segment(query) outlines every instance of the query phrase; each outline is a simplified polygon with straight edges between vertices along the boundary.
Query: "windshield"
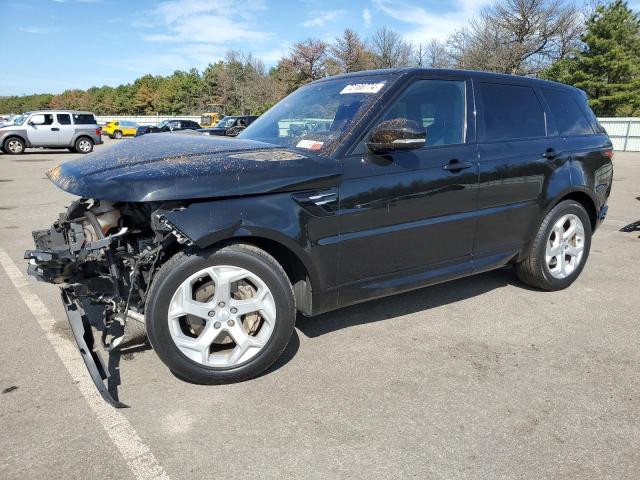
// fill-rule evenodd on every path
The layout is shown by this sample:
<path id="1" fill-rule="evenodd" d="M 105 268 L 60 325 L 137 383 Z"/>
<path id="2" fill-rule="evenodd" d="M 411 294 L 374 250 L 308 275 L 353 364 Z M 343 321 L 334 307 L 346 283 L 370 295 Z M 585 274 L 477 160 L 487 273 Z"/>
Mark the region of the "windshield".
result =
<path id="1" fill-rule="evenodd" d="M 341 138 L 379 96 L 388 88 L 391 81 L 389 75 L 372 75 L 359 77 L 349 77 L 319 82 L 302 87 L 281 101 L 254 122 L 240 134 L 241 138 L 270 143 L 281 146 L 301 149 L 306 151 L 329 152 L 335 147 Z"/>
<path id="2" fill-rule="evenodd" d="M 18 126 L 23 124 L 25 121 L 27 117 L 27 115 L 17 115 L 10 123 L 10 124 Z"/>
<path id="3" fill-rule="evenodd" d="M 226 117 L 221 120 L 220 120 L 216 126 L 220 128 L 227 128 L 232 126 L 236 118 L 232 118 Z"/>
<path id="4" fill-rule="evenodd" d="M 155 127 L 159 128 L 162 128 L 168 124 L 168 120 L 166 120 L 161 122 Z"/>

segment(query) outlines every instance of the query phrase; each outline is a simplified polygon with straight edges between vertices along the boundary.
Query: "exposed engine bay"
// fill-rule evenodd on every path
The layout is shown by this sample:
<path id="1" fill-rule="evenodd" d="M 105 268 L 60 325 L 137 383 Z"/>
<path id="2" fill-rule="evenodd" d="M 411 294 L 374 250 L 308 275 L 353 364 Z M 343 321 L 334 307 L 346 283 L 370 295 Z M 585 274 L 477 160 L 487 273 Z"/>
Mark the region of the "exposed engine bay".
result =
<path id="1" fill-rule="evenodd" d="M 172 209 L 179 206 L 165 203 L 132 203 L 81 199 L 71 204 L 50 229 L 32 232 L 36 249 L 25 251 L 25 259 L 29 260 L 28 273 L 43 281 L 61 285 L 62 297 L 75 336 L 93 380 L 105 399 L 116 406 L 125 406 L 112 398 L 102 382 L 109 376 L 103 360 L 94 349 L 91 325 L 96 325 L 96 318 L 89 319 L 85 311 L 87 305 L 98 306 L 97 311 L 102 311 L 100 322 L 103 347 L 110 351 L 121 346 L 128 336 L 144 336 L 144 316 L 145 304 L 153 276 L 164 260 L 174 253 L 187 240 L 171 228 L 162 215 L 164 207 Z"/>

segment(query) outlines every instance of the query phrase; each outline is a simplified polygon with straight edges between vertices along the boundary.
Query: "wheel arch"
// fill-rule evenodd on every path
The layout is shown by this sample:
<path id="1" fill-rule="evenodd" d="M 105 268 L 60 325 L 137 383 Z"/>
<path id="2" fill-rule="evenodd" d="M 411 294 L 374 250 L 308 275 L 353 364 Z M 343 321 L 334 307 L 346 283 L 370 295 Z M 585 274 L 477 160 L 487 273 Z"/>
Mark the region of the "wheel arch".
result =
<path id="1" fill-rule="evenodd" d="M 91 142 L 94 146 L 96 143 L 94 139 L 89 134 L 82 132 L 83 133 L 78 133 L 73 139 L 72 141 L 74 146 L 81 138 L 86 138 L 91 141 Z"/>
<path id="2" fill-rule="evenodd" d="M 542 210 L 537 222 L 532 223 L 532 228 L 530 232 L 529 239 L 523 246 L 516 258 L 516 261 L 520 261 L 527 256 L 536 233 L 544 220 L 551 210 L 563 201 L 570 200 L 574 200 L 584 207 L 589 217 L 592 233 L 594 232 L 598 225 L 596 204 L 595 200 L 587 190 L 574 187 L 564 191 L 547 204 L 545 208 Z"/>
<path id="3" fill-rule="evenodd" d="M 272 256 L 282 267 L 292 285 L 297 309 L 305 315 L 311 315 L 313 310 L 313 286 L 318 281 L 314 279 L 315 274 L 308 260 L 304 257 L 304 253 L 300 252 L 280 240 L 264 234 L 258 235 L 253 235 L 246 232 L 237 232 L 239 233 L 218 240 L 206 246 L 207 249 L 216 249 L 232 243 L 242 243 L 252 245 L 263 250 Z"/>
<path id="4" fill-rule="evenodd" d="M 575 190 L 565 194 L 562 198 L 559 199 L 551 206 L 550 210 L 562 201 L 569 200 L 573 200 L 581 204 L 585 209 L 589 216 L 592 233 L 597 227 L 597 212 L 595 200 L 587 193 L 581 190 Z"/>
<path id="5" fill-rule="evenodd" d="M 1 144 L 4 149 L 5 142 L 6 143 L 9 139 L 14 138 L 18 138 L 25 143 L 25 148 L 27 148 L 31 146 L 31 145 L 26 135 L 23 135 L 19 133 L 9 133 L 1 139 Z"/>

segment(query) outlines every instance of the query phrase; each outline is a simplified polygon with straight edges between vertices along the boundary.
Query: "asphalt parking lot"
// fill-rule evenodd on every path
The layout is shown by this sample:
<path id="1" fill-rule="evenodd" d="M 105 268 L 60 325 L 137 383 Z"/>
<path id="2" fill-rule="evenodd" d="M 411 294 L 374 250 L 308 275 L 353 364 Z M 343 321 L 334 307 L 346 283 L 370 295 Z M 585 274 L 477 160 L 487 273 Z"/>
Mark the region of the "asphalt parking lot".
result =
<path id="1" fill-rule="evenodd" d="M 77 353 L 56 288 L 16 274 L 25 270 L 22 252 L 32 245 L 31 230 L 48 227 L 73 197 L 55 188 L 43 175 L 46 170 L 77 155 L 66 151 L 31 151 L 21 156 L 0 155 L 0 457 L 0 478 L 379 478 L 636 479 L 640 470 L 640 242 L 639 234 L 619 232 L 621 227 L 640 218 L 640 154 L 616 153 L 615 178 L 608 219 L 594 237 L 590 258 L 582 275 L 571 288 L 547 294 L 523 287 L 510 270 L 501 270 L 357 306 L 310 319 L 301 318 L 285 356 L 268 373 L 252 381 L 227 386 L 199 386 L 183 382 L 172 375 L 150 349 L 121 358 L 119 397 L 132 407 L 113 416 L 93 391 L 86 391 L 87 375 Z"/>

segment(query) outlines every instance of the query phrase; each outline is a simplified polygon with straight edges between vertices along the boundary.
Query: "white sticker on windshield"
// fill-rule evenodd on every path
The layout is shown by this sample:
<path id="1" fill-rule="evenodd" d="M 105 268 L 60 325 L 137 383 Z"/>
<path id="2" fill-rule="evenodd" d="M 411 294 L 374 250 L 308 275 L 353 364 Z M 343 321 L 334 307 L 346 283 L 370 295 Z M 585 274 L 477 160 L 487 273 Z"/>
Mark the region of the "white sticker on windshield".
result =
<path id="1" fill-rule="evenodd" d="M 324 142 L 323 142 L 312 140 L 302 139 L 304 140 L 300 140 L 296 146 L 298 148 L 302 148 L 315 151 L 321 149 L 323 145 Z"/>
<path id="2" fill-rule="evenodd" d="M 368 94 L 373 94 L 377 93 L 382 89 L 386 82 L 381 82 L 379 83 L 370 83 L 350 84 L 343 88 L 340 94 L 349 94 L 353 93 Z"/>

